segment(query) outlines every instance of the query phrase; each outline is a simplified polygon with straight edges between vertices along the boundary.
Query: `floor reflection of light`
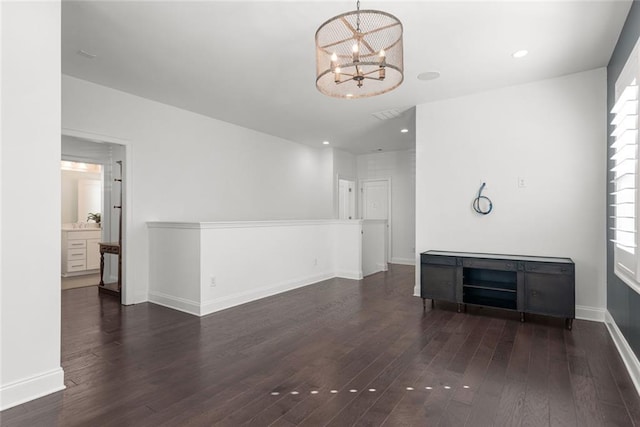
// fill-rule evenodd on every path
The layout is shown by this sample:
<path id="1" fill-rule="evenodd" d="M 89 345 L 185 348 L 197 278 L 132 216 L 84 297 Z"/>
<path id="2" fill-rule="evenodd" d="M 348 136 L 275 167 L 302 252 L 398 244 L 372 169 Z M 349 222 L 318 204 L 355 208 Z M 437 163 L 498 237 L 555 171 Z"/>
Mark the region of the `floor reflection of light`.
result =
<path id="1" fill-rule="evenodd" d="M 318 390 L 310 390 L 309 393 L 313 395 L 317 395 L 321 392 Z M 412 386 L 408 386 L 404 388 L 407 391 L 413 391 L 416 389 Z M 336 394 L 340 391 L 336 389 L 332 389 L 328 392 L 332 394 Z M 270 393 L 273 396 L 277 396 L 281 394 L 279 391 L 274 391 Z M 377 392 L 377 388 L 367 388 L 368 392 Z M 433 390 L 433 386 L 425 386 L 424 389 L 429 391 Z M 295 390 L 290 392 L 291 395 L 298 395 L 301 393 Z M 357 393 L 359 389 L 349 389 L 348 391 L 351 393 Z M 443 388 L 447 390 L 451 390 L 452 386 L 448 385 L 444 385 Z M 469 389 L 472 388 L 468 385 L 461 386 L 465 389 Z"/>

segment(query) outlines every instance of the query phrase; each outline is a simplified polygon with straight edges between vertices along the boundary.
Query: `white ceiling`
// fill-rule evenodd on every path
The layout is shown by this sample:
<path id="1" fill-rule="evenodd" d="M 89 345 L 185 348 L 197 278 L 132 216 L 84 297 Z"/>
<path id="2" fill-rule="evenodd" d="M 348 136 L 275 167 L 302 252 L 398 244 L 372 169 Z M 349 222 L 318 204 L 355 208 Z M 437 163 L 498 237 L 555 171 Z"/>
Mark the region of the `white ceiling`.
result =
<path id="1" fill-rule="evenodd" d="M 63 1 L 62 71 L 66 74 L 293 141 L 320 148 L 323 140 L 331 140 L 331 145 L 356 153 L 405 149 L 413 146 L 415 139 L 415 106 L 426 102 L 573 73 L 605 66 L 608 62 L 631 4 L 631 0 L 581 1 L 402 1 L 370 2 L 362 0 L 361 9 L 380 9 L 397 16 L 404 25 L 405 82 L 395 91 L 371 98 L 349 100 L 326 97 L 316 90 L 314 36 L 319 25 L 335 15 L 355 9 L 355 2 L 333 1 L 226 1 L 191 2 L 181 1 Z M 390 109 L 405 111 L 400 117 L 382 122 L 371 114 Z M 432 81 L 421 81 L 416 78 L 420 72 L 438 70 L 442 77 Z M 518 49 L 527 49 L 530 55 L 518 61 L 510 56 Z M 97 56 L 93 59 L 78 55 L 79 49 Z M 398 132 L 407 126 L 411 132 L 404 134 Z"/>

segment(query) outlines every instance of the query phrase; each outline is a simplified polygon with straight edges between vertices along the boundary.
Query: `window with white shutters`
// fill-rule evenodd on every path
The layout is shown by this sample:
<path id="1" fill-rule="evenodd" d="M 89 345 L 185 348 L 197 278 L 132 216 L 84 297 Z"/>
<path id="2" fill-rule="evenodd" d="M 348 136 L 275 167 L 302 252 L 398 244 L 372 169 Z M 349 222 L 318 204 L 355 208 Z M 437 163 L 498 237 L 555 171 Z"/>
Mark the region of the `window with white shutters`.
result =
<path id="1" fill-rule="evenodd" d="M 611 196 L 612 204 L 612 241 L 614 245 L 614 272 L 628 284 L 636 289 L 640 289 L 639 263 L 640 255 L 638 245 L 638 225 L 639 211 L 638 188 L 639 102 L 640 65 L 639 42 L 634 49 L 616 83 L 615 92 L 615 104 L 611 112 L 613 129 L 610 148 L 610 161 L 612 176 Z"/>

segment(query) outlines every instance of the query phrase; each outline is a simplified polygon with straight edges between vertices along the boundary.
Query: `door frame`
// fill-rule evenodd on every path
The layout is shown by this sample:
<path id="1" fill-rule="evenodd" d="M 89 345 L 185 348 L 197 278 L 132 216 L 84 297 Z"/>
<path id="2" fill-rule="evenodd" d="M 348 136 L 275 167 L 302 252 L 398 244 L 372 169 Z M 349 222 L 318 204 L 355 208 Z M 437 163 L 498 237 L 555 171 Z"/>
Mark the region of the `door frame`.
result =
<path id="1" fill-rule="evenodd" d="M 387 223 L 387 263 L 391 263 L 392 253 L 392 237 L 393 233 L 392 224 L 392 181 L 391 177 L 387 177 L 383 178 L 376 178 L 358 179 L 358 186 L 360 191 L 358 195 L 358 208 L 359 218 L 363 220 L 364 212 L 364 205 L 363 201 L 364 197 L 364 184 L 368 182 L 387 182 L 388 211 L 387 216 L 388 216 Z"/>
<path id="2" fill-rule="evenodd" d="M 133 216 L 133 160 L 133 146 L 132 141 L 112 136 L 93 133 L 81 130 L 66 128 L 62 127 L 60 135 L 74 137 L 97 143 L 110 143 L 123 146 L 125 151 L 125 156 L 124 175 L 126 178 L 124 181 L 124 201 L 126 208 L 122 217 L 122 252 L 124 256 L 122 268 L 122 287 L 121 304 L 126 305 L 130 305 L 135 303 L 134 297 L 135 292 L 131 285 L 133 282 L 128 266 L 134 265 L 134 261 L 130 244 L 130 239 L 131 235 L 129 231 Z"/>

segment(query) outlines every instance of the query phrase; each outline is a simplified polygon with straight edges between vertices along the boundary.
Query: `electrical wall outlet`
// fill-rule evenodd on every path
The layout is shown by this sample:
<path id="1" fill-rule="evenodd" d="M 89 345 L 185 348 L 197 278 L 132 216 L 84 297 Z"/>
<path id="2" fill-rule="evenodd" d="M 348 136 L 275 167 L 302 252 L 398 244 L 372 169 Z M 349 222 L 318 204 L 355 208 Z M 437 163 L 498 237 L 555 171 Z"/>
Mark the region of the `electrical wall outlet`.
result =
<path id="1" fill-rule="evenodd" d="M 314 258 L 314 262 L 313 265 L 316 266 L 318 265 L 318 258 Z"/>
<path id="2" fill-rule="evenodd" d="M 216 285 L 216 278 L 215 276 L 211 276 L 210 279 L 210 287 L 215 287 Z"/>
<path id="3" fill-rule="evenodd" d="M 526 182 L 524 177 L 518 177 L 518 188 L 525 188 L 526 186 Z"/>

